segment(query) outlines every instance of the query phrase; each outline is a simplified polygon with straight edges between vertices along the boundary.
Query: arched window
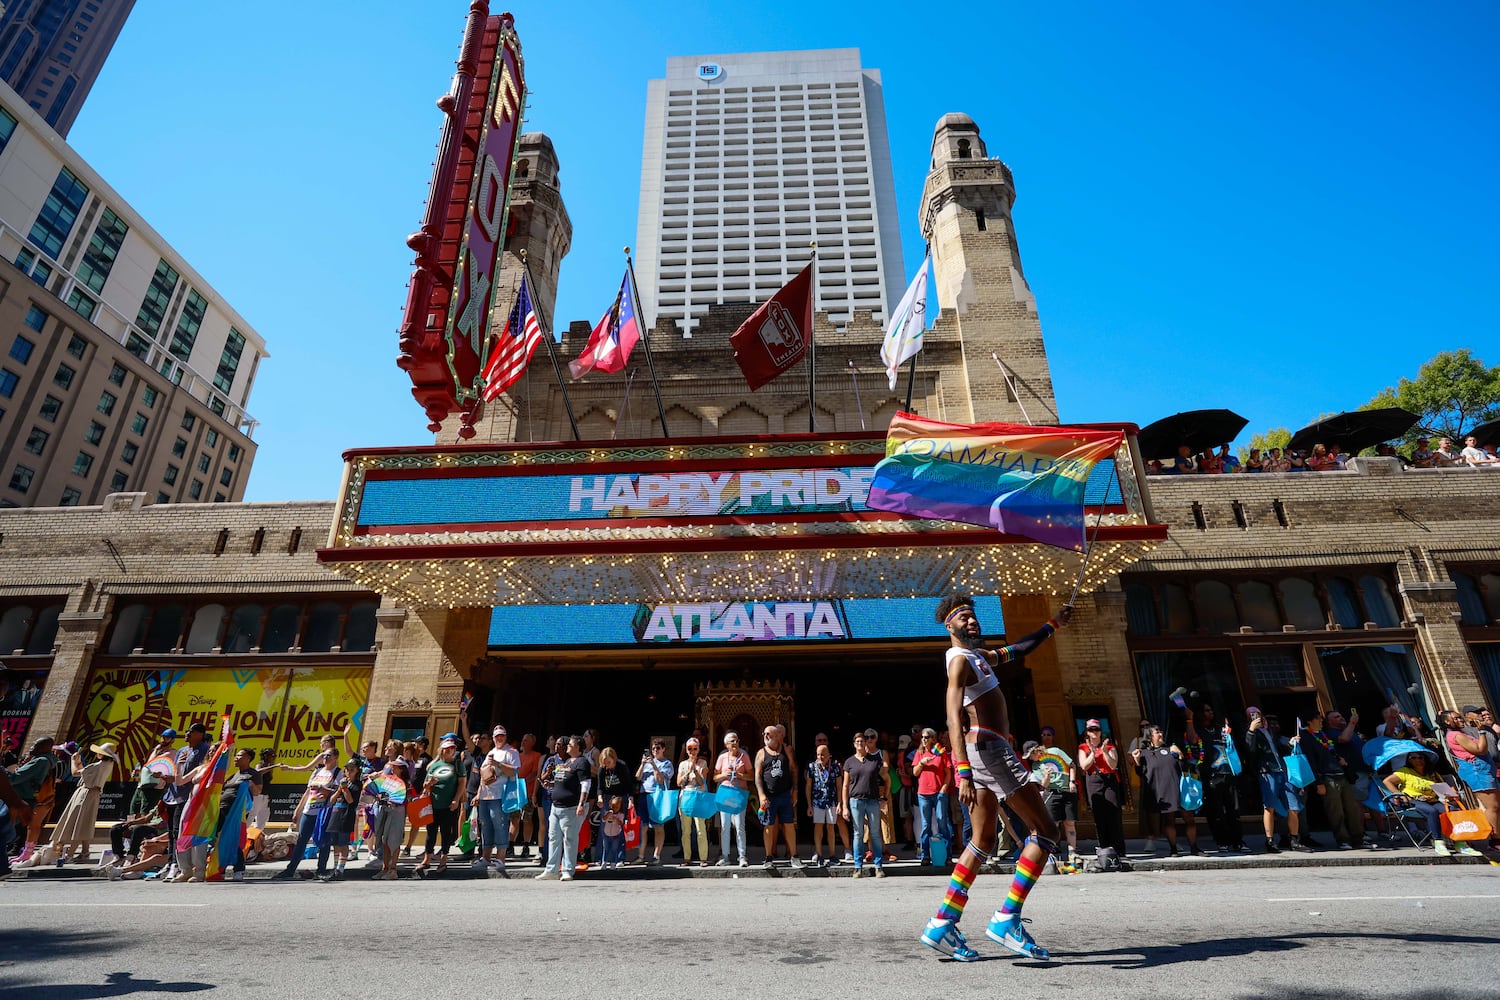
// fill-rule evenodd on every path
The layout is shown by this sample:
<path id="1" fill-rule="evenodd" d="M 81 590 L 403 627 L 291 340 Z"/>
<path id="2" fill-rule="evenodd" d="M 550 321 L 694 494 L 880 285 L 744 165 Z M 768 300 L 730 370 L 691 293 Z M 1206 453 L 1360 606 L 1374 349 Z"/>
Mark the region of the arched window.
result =
<path id="1" fill-rule="evenodd" d="M 25 648 L 28 655 L 45 655 L 50 653 L 54 645 L 58 628 L 58 620 L 64 606 L 60 603 L 45 607 L 38 614 Z"/>
<path id="2" fill-rule="evenodd" d="M 1382 627 L 1399 627 L 1402 618 L 1386 581 L 1378 576 L 1366 575 L 1360 578 L 1360 587 L 1369 619 Z"/>
<path id="3" fill-rule="evenodd" d="M 256 646 L 260 633 L 264 608 L 258 604 L 238 605 L 234 610 L 222 647 L 225 653 L 245 653 Z"/>
<path id="4" fill-rule="evenodd" d="M 1198 619 L 1203 630 L 1212 633 L 1236 632 L 1240 624 L 1229 585 L 1216 580 L 1203 580 L 1194 585 L 1194 598 Z"/>
<path id="5" fill-rule="evenodd" d="M 0 653 L 8 654 L 17 649 L 22 648 L 34 614 L 34 609 L 28 605 L 18 605 L 7 610 L 0 618 Z"/>
<path id="6" fill-rule="evenodd" d="M 116 616 L 107 650 L 110 655 L 122 656 L 129 655 L 132 650 L 141 646 L 147 608 L 144 604 L 131 604 L 122 609 Z"/>
<path id="7" fill-rule="evenodd" d="M 517 163 L 515 175 L 518 179 L 523 179 L 529 177 L 530 165 L 528 160 L 521 160 Z"/>
<path id="8" fill-rule="evenodd" d="M 1294 577 L 1281 580 L 1278 586 L 1288 623 L 1305 630 L 1321 630 L 1327 628 L 1327 619 L 1313 583 L 1308 580 Z"/>
<path id="9" fill-rule="evenodd" d="M 300 607 L 295 604 L 282 604 L 271 609 L 262 643 L 262 653 L 286 653 L 295 641 L 300 614 Z"/>
<path id="10" fill-rule="evenodd" d="M 1282 622 L 1273 591 L 1269 584 L 1259 581 L 1244 581 L 1239 584 L 1237 589 L 1243 625 L 1249 626 L 1258 632 L 1280 632 Z"/>
<path id="11" fill-rule="evenodd" d="M 1353 583 L 1344 577 L 1331 577 L 1324 580 L 1325 589 L 1328 594 L 1333 621 L 1347 629 L 1360 629 L 1365 619 L 1360 609 Z"/>
<path id="12" fill-rule="evenodd" d="M 144 643 L 144 651 L 150 653 L 164 653 L 174 651 L 182 634 L 186 610 L 184 606 L 174 604 L 157 607 L 151 617 Z"/>
<path id="13" fill-rule="evenodd" d="M 1186 633 L 1194 631 L 1196 627 L 1191 605 L 1186 591 L 1182 586 L 1175 584 L 1167 584 L 1162 587 L 1162 608 L 1165 621 L 1165 631 L 1169 633 Z"/>
<path id="14" fill-rule="evenodd" d="M 340 627 L 341 606 L 334 602 L 319 602 L 312 607 L 301 646 L 304 652 L 326 652 L 337 643 Z"/>
<path id="15" fill-rule="evenodd" d="M 363 602 L 353 606 L 349 612 L 342 647 L 345 652 L 366 652 L 373 648 L 376 628 L 376 602 Z"/>
<path id="16" fill-rule="evenodd" d="M 960 139 L 957 144 L 958 158 L 963 159 L 967 159 L 971 158 L 971 144 L 969 140 L 965 139 Z"/>
<path id="17" fill-rule="evenodd" d="M 1476 581 L 1472 576 L 1450 571 L 1450 577 L 1456 586 L 1462 624 L 1470 626 L 1483 626 L 1489 624 L 1490 619 Z"/>
<path id="18" fill-rule="evenodd" d="M 199 609 L 194 616 L 184 650 L 189 653 L 202 653 L 209 652 L 218 645 L 219 636 L 226 614 L 226 607 L 220 604 L 210 604 Z"/>
<path id="19" fill-rule="evenodd" d="M 1127 621 L 1131 634 L 1141 636 L 1154 636 L 1161 633 L 1152 588 L 1144 584 L 1127 584 L 1125 588 Z"/>
<path id="20" fill-rule="evenodd" d="M 1494 573 L 1486 573 L 1479 580 L 1485 606 L 1491 622 L 1500 621 L 1500 574 Z"/>

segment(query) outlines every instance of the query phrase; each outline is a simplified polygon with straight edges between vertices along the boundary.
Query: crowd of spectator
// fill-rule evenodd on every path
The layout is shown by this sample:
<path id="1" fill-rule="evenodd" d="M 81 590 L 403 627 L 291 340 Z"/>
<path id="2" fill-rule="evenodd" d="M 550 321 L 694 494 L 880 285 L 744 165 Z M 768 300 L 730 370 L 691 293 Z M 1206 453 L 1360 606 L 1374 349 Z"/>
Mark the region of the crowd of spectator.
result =
<path id="1" fill-rule="evenodd" d="M 1343 470 L 1349 458 L 1338 443 L 1326 445 L 1318 443 L 1309 451 L 1273 447 L 1268 449 L 1251 447 L 1243 460 L 1231 452 L 1228 445 L 1195 453 L 1191 447 L 1185 445 L 1179 448 L 1177 457 L 1168 464 L 1154 458 L 1148 462 L 1148 475 L 1222 474 L 1245 473 L 1292 473 Z M 1449 436 L 1439 438 L 1435 449 L 1429 437 L 1418 437 L 1408 453 L 1402 453 L 1389 443 L 1375 445 L 1376 456 L 1396 458 L 1404 468 L 1443 468 L 1500 469 L 1500 459 L 1495 444 L 1480 446 L 1474 436 L 1469 435 L 1460 450 Z"/>

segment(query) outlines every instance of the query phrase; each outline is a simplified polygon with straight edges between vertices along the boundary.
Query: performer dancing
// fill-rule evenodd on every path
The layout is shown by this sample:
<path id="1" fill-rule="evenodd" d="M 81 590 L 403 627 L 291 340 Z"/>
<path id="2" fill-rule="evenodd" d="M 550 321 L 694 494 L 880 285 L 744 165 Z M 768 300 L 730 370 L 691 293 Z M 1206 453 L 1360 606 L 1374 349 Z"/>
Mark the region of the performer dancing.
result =
<path id="1" fill-rule="evenodd" d="M 1009 742 L 1008 706 L 994 669 L 1004 663 L 1019 668 L 1023 658 L 1071 620 L 1072 605 L 1063 606 L 1057 618 L 1014 643 L 995 650 L 984 648 L 980 623 L 969 596 L 960 594 L 945 599 L 936 610 L 954 643 L 947 653 L 947 718 L 960 799 L 970 811 L 973 837 L 955 864 L 944 901 L 920 937 L 925 945 L 962 962 L 979 958 L 958 928 L 976 872 L 995 849 L 997 812 L 1002 804 L 1031 831 L 1018 860 L 1010 892 L 985 929 L 988 937 L 1021 956 L 1048 962 L 1050 953 L 1036 944 L 1020 919 L 1022 907 L 1050 855 L 1056 850 L 1059 831 L 1044 803 L 1039 786 L 1028 781 L 1029 772 Z"/>

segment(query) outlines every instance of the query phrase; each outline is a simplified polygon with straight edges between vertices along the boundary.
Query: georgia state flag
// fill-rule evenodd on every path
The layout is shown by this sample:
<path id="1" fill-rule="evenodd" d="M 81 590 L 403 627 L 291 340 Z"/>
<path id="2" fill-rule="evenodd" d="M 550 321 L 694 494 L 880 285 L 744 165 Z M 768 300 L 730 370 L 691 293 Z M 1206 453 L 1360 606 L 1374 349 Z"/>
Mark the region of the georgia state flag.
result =
<path id="1" fill-rule="evenodd" d="M 594 329 L 588 343 L 578 359 L 568 364 L 572 379 L 577 379 L 591 371 L 610 373 L 622 371 L 633 348 L 639 340 L 640 332 L 630 288 L 630 275 L 627 271 L 616 298 Z"/>

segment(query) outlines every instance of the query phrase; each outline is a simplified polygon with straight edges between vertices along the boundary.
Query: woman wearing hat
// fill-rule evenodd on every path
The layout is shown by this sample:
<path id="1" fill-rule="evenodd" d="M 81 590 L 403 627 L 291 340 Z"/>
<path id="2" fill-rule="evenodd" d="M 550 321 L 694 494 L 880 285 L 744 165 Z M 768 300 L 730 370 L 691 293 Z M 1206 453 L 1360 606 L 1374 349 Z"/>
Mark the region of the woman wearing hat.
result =
<path id="1" fill-rule="evenodd" d="M 73 752 L 70 757 L 70 769 L 73 776 L 78 779 L 78 788 L 69 800 L 57 822 L 50 844 L 56 860 L 66 860 L 71 853 L 73 863 L 89 862 L 103 788 L 118 761 L 118 752 L 115 743 L 105 742 L 90 747 L 90 753 L 98 758 L 84 766 L 81 750 Z"/>

